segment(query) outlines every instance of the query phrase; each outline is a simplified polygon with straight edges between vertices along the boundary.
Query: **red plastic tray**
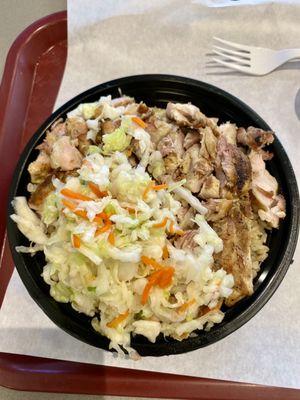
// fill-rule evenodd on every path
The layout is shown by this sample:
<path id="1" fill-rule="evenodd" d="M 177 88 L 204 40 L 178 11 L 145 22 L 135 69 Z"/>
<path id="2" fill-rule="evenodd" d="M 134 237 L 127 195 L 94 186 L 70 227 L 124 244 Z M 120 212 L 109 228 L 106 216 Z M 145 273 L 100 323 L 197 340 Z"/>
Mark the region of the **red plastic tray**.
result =
<path id="1" fill-rule="evenodd" d="M 26 142 L 47 116 L 51 114 L 63 74 L 67 52 L 67 12 L 60 12 L 38 20 L 21 33 L 12 46 L 8 54 L 0 90 L 0 150 L 1 172 L 0 207 L 0 307 L 13 270 L 13 265 L 5 233 L 6 203 L 11 177 L 19 155 Z M 295 400 L 300 398 L 300 391 L 296 390 L 216 380 L 109 367 L 6 353 L 0 353 L 0 385 L 11 388 L 21 390 L 73 393 L 102 394 L 182 399 L 233 400 L 247 400 L 258 399 L 263 400 L 276 399 Z"/>

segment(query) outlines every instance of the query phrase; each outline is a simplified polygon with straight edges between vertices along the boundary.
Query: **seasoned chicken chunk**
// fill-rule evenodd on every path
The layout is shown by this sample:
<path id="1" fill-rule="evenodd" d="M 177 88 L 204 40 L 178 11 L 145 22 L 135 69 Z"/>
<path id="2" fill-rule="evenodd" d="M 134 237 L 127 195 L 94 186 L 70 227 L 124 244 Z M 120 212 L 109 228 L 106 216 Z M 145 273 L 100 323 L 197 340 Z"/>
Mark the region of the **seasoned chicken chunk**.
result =
<path id="1" fill-rule="evenodd" d="M 50 154 L 52 150 L 54 144 L 59 138 L 67 134 L 66 128 L 66 124 L 65 122 L 61 122 L 61 120 L 56 121 L 53 125 L 52 125 L 50 130 L 48 131 L 47 132 L 46 137 L 42 143 L 38 146 L 36 148 L 45 152 L 48 154 Z"/>
<path id="2" fill-rule="evenodd" d="M 70 135 L 72 139 L 75 139 L 79 137 L 79 136 L 83 136 L 87 134 L 88 130 L 87 124 L 83 118 L 74 116 L 75 117 L 70 117 L 67 119 L 66 126 L 67 133 Z"/>
<path id="3" fill-rule="evenodd" d="M 51 161 L 49 155 L 47 154 L 43 151 L 41 151 L 38 156 L 36 160 L 30 163 L 28 167 L 28 170 L 30 174 L 32 183 L 41 183 L 51 171 L 52 170 L 51 165 Z"/>
<path id="4" fill-rule="evenodd" d="M 274 135 L 272 131 L 265 131 L 261 129 L 250 126 L 246 129 L 243 128 L 239 128 L 237 132 L 237 140 L 239 144 L 246 145 L 255 150 L 260 149 L 267 145 L 271 144 L 274 140 Z"/>
<path id="5" fill-rule="evenodd" d="M 250 181 L 251 175 L 251 167 L 249 159 L 239 148 L 229 143 L 225 137 L 221 136 L 219 139 L 217 147 L 216 168 L 216 176 L 219 180 L 221 184 L 221 187 L 227 186 L 230 188 L 235 189 L 239 192 L 245 192 L 249 190 Z"/>
<path id="6" fill-rule="evenodd" d="M 199 108 L 191 104 L 168 103 L 166 110 L 167 116 L 169 119 L 173 120 L 180 126 L 194 126 L 199 125 L 204 126 L 206 121 L 206 117 L 199 109 Z"/>
<path id="7" fill-rule="evenodd" d="M 178 238 L 175 242 L 175 247 L 186 250 L 192 250 L 199 245 L 194 241 L 194 239 L 197 234 L 199 233 L 198 230 L 187 230 L 184 235 Z"/>
<path id="8" fill-rule="evenodd" d="M 70 171 L 81 166 L 82 158 L 83 158 L 81 154 L 71 142 L 70 137 L 66 136 L 63 136 L 56 141 L 53 145 L 53 148 L 50 156 L 51 164 L 53 169 L 59 168 L 64 171 Z"/>
<path id="9" fill-rule="evenodd" d="M 219 198 L 220 194 L 220 183 L 218 179 L 213 175 L 211 173 L 204 181 L 201 189 L 199 193 L 200 198 L 204 199 L 215 198 Z"/>
<path id="10" fill-rule="evenodd" d="M 276 228 L 278 227 L 280 219 L 285 217 L 285 202 L 283 197 L 277 194 L 278 190 L 278 184 L 276 180 L 267 170 L 261 153 L 252 150 L 249 155 L 252 168 L 252 181 L 251 188 L 258 205 L 258 214 L 262 221 L 266 221 L 271 227 Z"/>
<path id="11" fill-rule="evenodd" d="M 215 255 L 216 268 L 223 268 L 227 273 L 231 273 L 233 275 L 235 284 L 234 283 L 233 293 L 225 301 L 226 305 L 231 306 L 244 297 L 252 294 L 253 292 L 251 250 L 250 221 L 241 211 L 239 203 L 235 202 L 229 213 L 229 215 L 222 219 L 217 221 L 212 224 L 213 229 L 217 232 L 218 236 L 223 240 L 223 251 Z"/>

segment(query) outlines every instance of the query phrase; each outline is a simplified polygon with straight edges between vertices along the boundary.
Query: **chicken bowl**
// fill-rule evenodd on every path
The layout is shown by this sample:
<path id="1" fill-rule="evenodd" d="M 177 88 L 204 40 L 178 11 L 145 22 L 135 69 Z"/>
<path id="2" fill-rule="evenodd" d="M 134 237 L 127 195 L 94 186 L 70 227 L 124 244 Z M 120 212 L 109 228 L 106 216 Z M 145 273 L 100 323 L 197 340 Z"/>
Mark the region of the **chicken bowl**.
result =
<path id="1" fill-rule="evenodd" d="M 122 356 L 127 353 L 133 360 L 146 355 L 156 356 L 183 353 L 211 344 L 231 333 L 253 317 L 276 290 L 291 263 L 298 235 L 299 213 L 299 197 L 294 173 L 285 151 L 271 129 L 253 110 L 231 95 L 211 85 L 186 78 L 163 75 L 141 75 L 116 80 L 95 87 L 71 100 L 52 115 L 30 140 L 19 161 L 11 188 L 8 211 L 8 234 L 13 257 L 18 271 L 31 296 L 57 325 L 80 340 L 100 348 L 116 351 Z"/>

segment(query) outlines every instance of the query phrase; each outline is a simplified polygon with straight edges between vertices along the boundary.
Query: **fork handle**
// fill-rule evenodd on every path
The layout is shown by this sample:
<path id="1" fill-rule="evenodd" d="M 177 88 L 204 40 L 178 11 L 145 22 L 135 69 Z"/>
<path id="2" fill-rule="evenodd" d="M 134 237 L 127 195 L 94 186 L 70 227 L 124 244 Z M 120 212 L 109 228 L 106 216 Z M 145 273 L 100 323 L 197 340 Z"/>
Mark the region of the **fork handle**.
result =
<path id="1" fill-rule="evenodd" d="M 297 58 L 300 58 L 300 48 L 297 48 L 293 49 L 285 49 L 281 50 L 278 52 L 282 58 L 284 58 L 286 61 Z"/>

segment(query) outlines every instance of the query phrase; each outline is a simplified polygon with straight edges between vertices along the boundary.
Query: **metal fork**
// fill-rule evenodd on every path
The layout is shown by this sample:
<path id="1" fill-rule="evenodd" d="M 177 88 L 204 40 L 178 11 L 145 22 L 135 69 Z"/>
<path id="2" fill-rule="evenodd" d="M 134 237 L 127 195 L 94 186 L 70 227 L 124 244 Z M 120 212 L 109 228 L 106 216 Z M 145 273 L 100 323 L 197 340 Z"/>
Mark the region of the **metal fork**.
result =
<path id="1" fill-rule="evenodd" d="M 213 53 L 219 56 L 213 58 L 214 61 L 226 67 L 250 74 L 255 75 L 264 75 L 269 73 L 288 61 L 296 58 L 300 58 L 300 49 L 285 49 L 276 51 L 271 49 L 251 46 L 249 46 L 232 42 L 216 37 L 212 38 L 219 44 L 226 45 L 224 46 L 213 45 Z"/>

